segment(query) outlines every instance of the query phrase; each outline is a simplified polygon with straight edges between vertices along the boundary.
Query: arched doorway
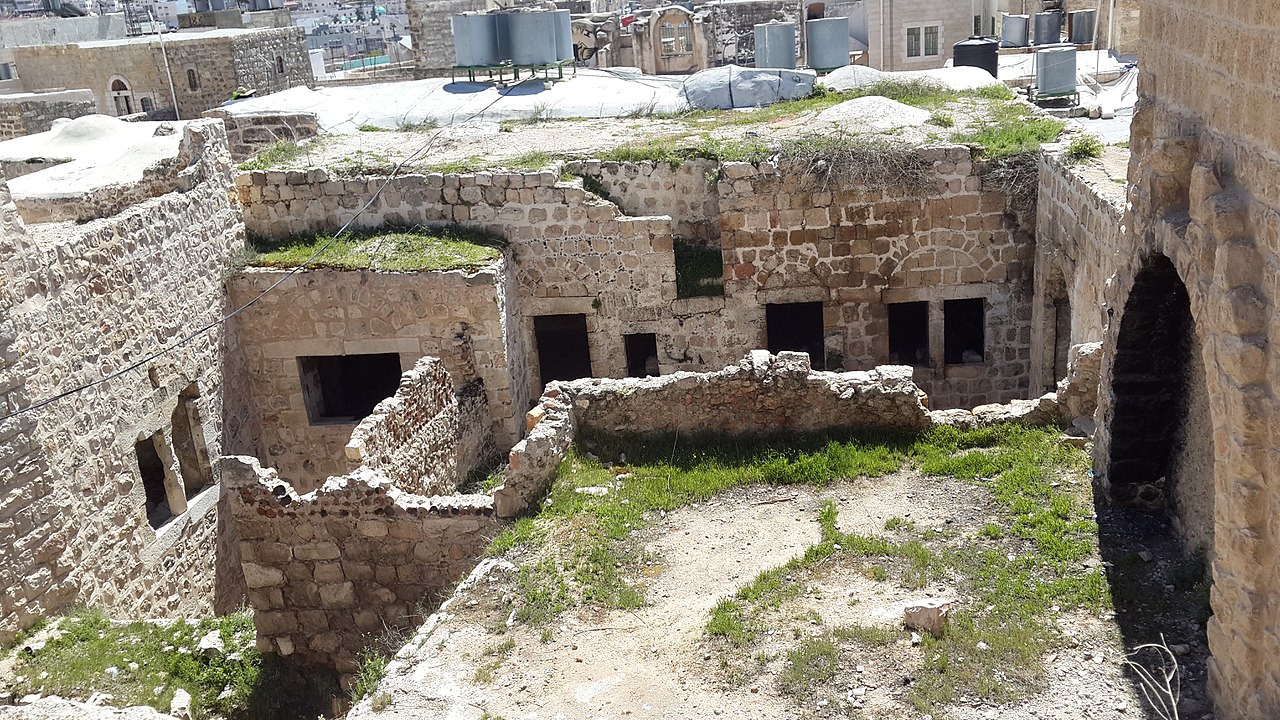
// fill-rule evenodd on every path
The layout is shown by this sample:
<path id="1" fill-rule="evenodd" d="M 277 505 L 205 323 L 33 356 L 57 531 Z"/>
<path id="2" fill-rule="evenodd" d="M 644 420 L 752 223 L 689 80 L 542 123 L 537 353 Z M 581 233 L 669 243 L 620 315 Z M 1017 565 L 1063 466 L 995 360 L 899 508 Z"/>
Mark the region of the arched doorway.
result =
<path id="1" fill-rule="evenodd" d="M 117 77 L 112 80 L 109 89 L 109 94 L 112 100 L 116 116 L 128 115 L 133 113 L 133 98 L 131 90 L 127 82 L 122 78 Z"/>
<path id="2" fill-rule="evenodd" d="M 1171 261 L 1161 254 L 1148 259 L 1139 271 L 1126 304 L 1117 341 L 1112 384 L 1114 399 L 1108 478 L 1112 502 L 1155 509 L 1172 509 L 1176 498 L 1176 474 L 1189 443 L 1197 443 L 1192 434 L 1210 433 L 1207 423 L 1188 423 L 1190 405 L 1203 398 L 1204 374 L 1187 290 Z"/>

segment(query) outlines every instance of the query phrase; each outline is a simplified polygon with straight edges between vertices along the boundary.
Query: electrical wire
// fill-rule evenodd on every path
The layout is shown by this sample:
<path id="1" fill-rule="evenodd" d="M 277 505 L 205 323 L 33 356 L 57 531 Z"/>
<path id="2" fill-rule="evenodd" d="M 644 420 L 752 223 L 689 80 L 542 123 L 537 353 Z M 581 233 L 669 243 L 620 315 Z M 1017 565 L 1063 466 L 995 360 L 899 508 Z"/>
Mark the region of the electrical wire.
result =
<path id="1" fill-rule="evenodd" d="M 446 128 L 441 127 L 424 144 L 411 154 L 401 159 L 371 196 L 339 230 L 304 261 L 291 269 L 249 301 L 218 319 L 211 321 L 170 344 L 121 369 L 100 378 L 38 401 L 0 418 L 2 423 L 47 406 L 53 403 L 118 378 L 186 345 L 209 331 L 235 318 L 281 285 L 288 279 L 304 269 L 340 238 L 363 213 L 369 209 L 382 193 L 398 175 L 403 167 L 430 149 Z M 464 123 L 481 115 L 507 95 L 500 89 L 498 96 L 466 119 Z"/>

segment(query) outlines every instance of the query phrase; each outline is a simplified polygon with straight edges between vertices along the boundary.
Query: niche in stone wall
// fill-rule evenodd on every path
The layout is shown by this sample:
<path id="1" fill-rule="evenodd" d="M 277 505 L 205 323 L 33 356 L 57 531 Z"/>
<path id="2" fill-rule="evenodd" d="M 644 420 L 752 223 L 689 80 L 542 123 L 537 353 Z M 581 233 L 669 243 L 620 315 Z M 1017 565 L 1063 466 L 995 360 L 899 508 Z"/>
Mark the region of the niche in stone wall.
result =
<path id="1" fill-rule="evenodd" d="M 305 404 L 311 424 L 356 423 L 369 415 L 378 403 L 394 394 L 399 386 L 402 371 L 399 353 L 377 353 L 371 354 L 328 356 L 301 356 L 296 359 Z"/>
<path id="2" fill-rule="evenodd" d="M 804 302 L 800 303 L 766 304 L 766 320 L 767 348 L 772 353 L 787 351 L 805 352 L 809 354 L 811 365 L 814 369 L 825 369 L 823 310 L 823 302 Z"/>
<path id="3" fill-rule="evenodd" d="M 949 365 L 980 363 L 985 360 L 985 300 L 981 298 L 945 300 L 943 306 L 944 334 L 944 353 L 945 363 Z"/>
<path id="4" fill-rule="evenodd" d="M 654 333 L 637 333 L 624 335 L 624 347 L 627 365 L 627 372 L 629 377 L 643 377 L 660 375 L 656 336 Z"/>

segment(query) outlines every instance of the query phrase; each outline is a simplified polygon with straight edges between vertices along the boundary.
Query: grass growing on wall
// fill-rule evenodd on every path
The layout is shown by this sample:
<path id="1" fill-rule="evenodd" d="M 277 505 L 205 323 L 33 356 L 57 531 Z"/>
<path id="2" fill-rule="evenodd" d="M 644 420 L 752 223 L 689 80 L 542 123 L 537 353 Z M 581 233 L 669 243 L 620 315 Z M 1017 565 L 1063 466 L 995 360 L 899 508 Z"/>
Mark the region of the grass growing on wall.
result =
<path id="1" fill-rule="evenodd" d="M 272 167 L 285 164 L 297 158 L 302 153 L 302 148 L 297 142 L 282 140 L 266 148 L 239 166 L 241 171 L 266 170 Z"/>
<path id="2" fill-rule="evenodd" d="M 383 228 L 375 230 L 352 232 L 334 241 L 307 266 L 349 270 L 362 269 L 406 271 L 478 270 L 498 260 L 505 242 L 499 238 L 480 232 L 458 228 L 418 229 Z M 257 239 L 251 240 L 251 248 L 257 254 L 248 262 L 252 265 L 272 267 L 295 267 L 301 265 L 334 236 L 325 234 L 295 237 L 280 241 Z"/>
<path id="3" fill-rule="evenodd" d="M 994 159 L 1009 157 L 1038 150 L 1041 144 L 1056 142 L 1066 126 L 1064 122 L 1053 118 L 1033 117 L 1031 109 L 1024 105 L 1005 103 L 992 106 L 990 116 L 974 131 L 957 134 L 953 139 L 958 142 L 976 143 L 982 146 L 986 157 Z"/>

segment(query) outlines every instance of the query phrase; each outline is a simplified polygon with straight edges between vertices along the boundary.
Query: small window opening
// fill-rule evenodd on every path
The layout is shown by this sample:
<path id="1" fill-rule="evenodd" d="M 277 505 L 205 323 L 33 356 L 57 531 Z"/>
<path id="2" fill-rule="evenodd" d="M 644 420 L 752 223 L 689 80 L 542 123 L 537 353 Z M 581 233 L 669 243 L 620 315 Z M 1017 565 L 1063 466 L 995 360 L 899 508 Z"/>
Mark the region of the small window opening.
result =
<path id="1" fill-rule="evenodd" d="M 768 350 L 775 354 L 782 351 L 808 352 L 812 368 L 821 370 L 825 368 L 823 310 L 823 304 L 819 301 L 806 303 L 766 304 L 766 329 Z"/>
<path id="2" fill-rule="evenodd" d="M 194 69 L 188 69 L 186 72 L 188 86 L 191 91 L 195 91 L 199 88 L 199 84 L 197 74 Z"/>
<path id="3" fill-rule="evenodd" d="M 890 363 L 918 366 L 926 366 L 930 364 L 929 353 L 928 302 L 916 302 L 895 303 L 887 305 L 889 345 L 889 359 Z"/>
<path id="4" fill-rule="evenodd" d="M 985 358 L 985 301 L 979 297 L 974 299 L 948 300 L 943 303 L 945 362 L 949 365 L 977 363 L 983 362 Z"/>
<path id="5" fill-rule="evenodd" d="M 150 97 L 144 97 L 140 99 L 141 108 L 143 112 L 150 113 L 154 111 L 154 104 Z"/>
<path id="6" fill-rule="evenodd" d="M 656 376 L 660 374 L 656 338 L 656 334 L 651 333 L 624 334 L 624 344 L 626 356 L 628 377 L 641 377 Z"/>
<path id="7" fill-rule="evenodd" d="M 916 27 L 906 29 L 906 53 L 907 57 L 917 57 L 921 56 L 921 28 Z"/>
<path id="8" fill-rule="evenodd" d="M 586 316 L 581 314 L 538 316 L 534 318 L 534 332 L 540 371 L 540 380 L 543 387 L 549 382 L 557 380 L 571 380 L 588 377 L 592 374 Z"/>
<path id="9" fill-rule="evenodd" d="M 135 451 L 145 494 L 145 509 L 148 521 L 152 528 L 159 528 L 173 517 L 166 488 L 166 470 L 157 448 L 157 443 L 162 442 L 161 435 L 157 433 L 135 443 Z"/>
<path id="10" fill-rule="evenodd" d="M 276 69 L 277 73 L 283 75 L 285 71 L 284 60 L 282 56 L 276 56 Z"/>
<path id="11" fill-rule="evenodd" d="M 393 395 L 398 388 L 401 375 L 400 355 L 396 353 L 354 355 L 297 357 L 298 369 L 309 419 L 312 424 L 355 423 L 368 416 L 379 402 Z"/>

